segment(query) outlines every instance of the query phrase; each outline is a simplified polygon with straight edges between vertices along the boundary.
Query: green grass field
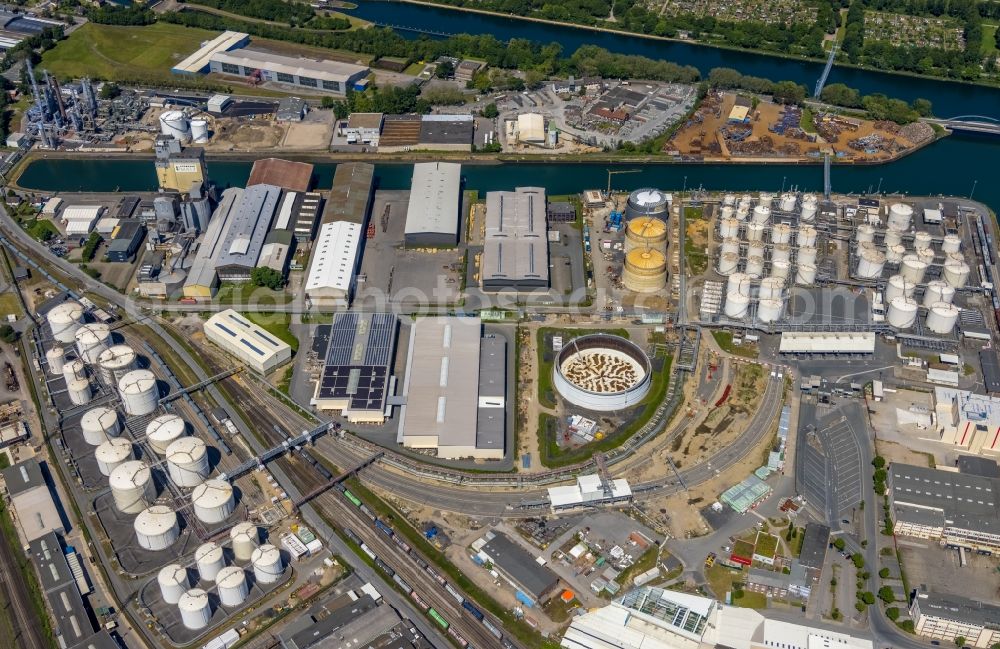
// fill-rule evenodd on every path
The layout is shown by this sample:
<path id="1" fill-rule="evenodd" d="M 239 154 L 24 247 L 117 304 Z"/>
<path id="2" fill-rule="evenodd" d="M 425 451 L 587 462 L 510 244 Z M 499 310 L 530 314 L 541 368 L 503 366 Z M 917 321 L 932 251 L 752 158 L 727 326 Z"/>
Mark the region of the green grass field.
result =
<path id="1" fill-rule="evenodd" d="M 87 75 L 107 79 L 146 77 L 151 78 L 174 78 L 169 69 L 199 48 L 202 42 L 217 36 L 214 32 L 164 23 L 141 27 L 103 25 L 88 23 L 81 27 L 43 56 L 41 67 L 60 77 L 78 77 Z"/>
<path id="2" fill-rule="evenodd" d="M 997 54 L 997 50 L 995 38 L 995 34 L 998 28 L 998 25 L 986 23 L 982 23 L 982 32 L 981 53 L 985 56 L 993 55 Z"/>

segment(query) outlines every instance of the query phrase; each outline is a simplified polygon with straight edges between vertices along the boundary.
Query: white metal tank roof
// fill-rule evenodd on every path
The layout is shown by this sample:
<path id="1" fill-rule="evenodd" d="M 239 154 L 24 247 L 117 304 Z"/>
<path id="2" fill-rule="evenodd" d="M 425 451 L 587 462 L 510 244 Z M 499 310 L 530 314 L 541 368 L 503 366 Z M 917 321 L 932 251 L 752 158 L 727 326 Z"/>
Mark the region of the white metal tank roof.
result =
<path id="1" fill-rule="evenodd" d="M 102 463 L 116 467 L 131 458 L 133 453 L 132 444 L 129 440 L 121 437 L 116 437 L 104 442 L 95 449 L 95 458 L 99 465 Z"/>
<path id="2" fill-rule="evenodd" d="M 152 371 L 146 369 L 138 369 L 131 372 L 122 377 L 119 383 L 119 389 L 124 394 L 137 394 L 155 388 L 156 378 Z"/>
<path id="3" fill-rule="evenodd" d="M 661 203 L 666 199 L 660 191 L 652 189 L 635 191 L 630 197 L 633 203 L 639 206 L 646 206 L 655 205 Z"/>
<path id="4" fill-rule="evenodd" d="M 177 514 L 173 509 L 165 505 L 152 505 L 141 512 L 137 515 L 134 521 L 134 528 L 137 533 L 149 536 L 154 536 L 166 533 L 170 531 L 177 526 Z"/>
<path id="5" fill-rule="evenodd" d="M 199 546 L 196 550 L 194 556 L 196 563 L 201 564 L 206 564 L 215 563 L 220 561 L 224 561 L 224 555 L 222 547 L 214 542 L 208 542 Z"/>
<path id="6" fill-rule="evenodd" d="M 209 598 L 207 592 L 200 588 L 196 588 L 188 591 L 183 594 L 178 601 L 178 605 L 181 611 L 201 611 L 209 607 Z"/>
<path id="7" fill-rule="evenodd" d="M 170 413 L 156 417 L 147 425 L 146 432 L 149 443 L 158 454 L 165 454 L 170 444 L 186 434 L 186 423 L 181 417 L 175 414 Z"/>
<path id="8" fill-rule="evenodd" d="M 111 335 L 111 331 L 108 325 L 101 323 L 92 323 L 83 325 L 75 332 L 74 337 L 77 343 L 85 347 L 98 345 L 107 342 Z"/>
<path id="9" fill-rule="evenodd" d="M 233 497 L 233 488 L 228 482 L 218 479 L 210 479 L 195 487 L 192 493 L 192 500 L 196 505 L 207 508 L 220 506 L 231 501 Z"/>
<path id="10" fill-rule="evenodd" d="M 109 483 L 112 489 L 128 489 L 145 485 L 151 480 L 151 473 L 149 467 L 145 462 L 138 460 L 135 460 L 124 463 L 116 468 L 109 478 Z"/>
<path id="11" fill-rule="evenodd" d="M 81 429 L 85 440 L 92 445 L 99 445 L 105 442 L 110 437 L 117 437 L 121 430 L 119 418 L 116 410 L 103 406 L 98 406 L 87 411 L 80 420 Z"/>
<path id="12" fill-rule="evenodd" d="M 125 368 L 136 362 L 136 353 L 129 345 L 121 344 L 111 346 L 100 353 L 98 360 L 99 364 L 103 367 L 110 370 Z"/>

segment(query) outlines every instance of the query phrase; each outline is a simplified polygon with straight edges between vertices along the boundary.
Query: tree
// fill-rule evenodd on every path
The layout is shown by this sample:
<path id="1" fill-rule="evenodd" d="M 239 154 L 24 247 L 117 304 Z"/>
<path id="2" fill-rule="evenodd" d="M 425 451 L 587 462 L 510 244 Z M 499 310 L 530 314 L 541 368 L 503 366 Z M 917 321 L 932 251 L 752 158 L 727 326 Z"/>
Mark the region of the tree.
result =
<path id="1" fill-rule="evenodd" d="M 878 573 L 880 578 L 885 579 L 889 577 L 890 573 L 890 572 L 889 568 L 885 567 L 884 567 L 880 569 L 879 573 Z"/>
<path id="2" fill-rule="evenodd" d="M 959 636 L 955 638 L 955 642 L 956 646 L 960 647 L 964 647 L 966 643 L 966 638 L 963 636 Z"/>
<path id="3" fill-rule="evenodd" d="M 892 588 L 888 586 L 884 586 L 879 589 L 878 594 L 878 598 L 887 604 L 892 604 L 895 600 L 894 594 Z"/>
<path id="4" fill-rule="evenodd" d="M 875 456 L 872 462 L 872 464 L 876 469 L 880 469 L 884 468 L 886 464 L 886 459 L 882 456 Z"/>
<path id="5" fill-rule="evenodd" d="M 900 609 L 896 607 L 888 607 L 885 612 L 887 618 L 891 621 L 895 622 L 899 618 L 900 614 Z"/>
<path id="6" fill-rule="evenodd" d="M 102 86 L 99 93 L 99 98 L 106 100 L 117 98 L 121 93 L 121 88 L 115 83 L 106 82 Z"/>
<path id="7" fill-rule="evenodd" d="M 446 79 L 454 75 L 454 66 L 451 62 L 446 60 L 436 66 L 435 75 L 439 78 Z"/>
<path id="8" fill-rule="evenodd" d="M 834 540 L 834 547 L 839 551 L 844 551 L 846 544 L 842 537 L 839 537 Z"/>
<path id="9" fill-rule="evenodd" d="M 864 567 L 865 562 L 864 561 L 864 557 L 859 553 L 854 553 L 851 558 L 856 568 L 859 570 Z"/>
<path id="10" fill-rule="evenodd" d="M 259 286 L 266 287 L 272 290 L 280 290 L 284 284 L 284 280 L 281 272 L 268 267 L 255 267 L 251 273 L 251 281 L 254 285 Z"/>
<path id="11" fill-rule="evenodd" d="M 861 593 L 860 592 L 859 597 L 860 601 L 866 605 L 871 605 L 875 603 L 875 595 L 869 591 L 865 591 Z"/>
<path id="12" fill-rule="evenodd" d="M 336 101 L 330 96 L 323 96 L 321 100 L 321 108 L 326 109 L 330 109 L 334 108 Z"/>
<path id="13" fill-rule="evenodd" d="M 495 103 L 491 102 L 485 106 L 482 112 L 482 116 L 486 118 L 493 119 L 497 118 L 499 115 L 499 111 Z"/>
<path id="14" fill-rule="evenodd" d="M 0 339 L 9 344 L 13 344 L 18 338 L 18 332 L 9 324 L 5 323 L 0 326 Z"/>
<path id="15" fill-rule="evenodd" d="M 911 101 L 911 108 L 919 114 L 920 116 L 925 117 L 932 115 L 932 104 L 928 99 L 918 98 Z"/>

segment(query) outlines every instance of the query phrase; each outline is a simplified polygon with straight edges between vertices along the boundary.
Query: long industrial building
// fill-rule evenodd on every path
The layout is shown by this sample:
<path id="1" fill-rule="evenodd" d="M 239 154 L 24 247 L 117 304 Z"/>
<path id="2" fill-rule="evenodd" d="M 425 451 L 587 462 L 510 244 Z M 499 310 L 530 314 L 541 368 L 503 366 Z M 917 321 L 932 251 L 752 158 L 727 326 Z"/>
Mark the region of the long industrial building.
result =
<path id="1" fill-rule="evenodd" d="M 232 212 L 241 201 L 244 192 L 243 188 L 230 188 L 223 191 L 221 198 L 198 247 L 188 273 L 183 289 L 184 297 L 199 299 L 207 299 L 213 296 L 219 285 L 219 281 L 215 266 L 222 249 L 222 235 Z"/>
<path id="2" fill-rule="evenodd" d="M 493 378 L 487 382 L 489 394 L 480 395 L 482 354 L 482 324 L 479 318 L 451 317 L 418 318 L 410 328 L 406 374 L 403 389 L 406 404 L 401 407 L 397 441 L 407 448 L 435 450 L 438 457 L 446 459 L 503 459 L 505 447 L 498 439 L 499 423 L 495 416 L 499 414 L 495 404 L 499 402 L 496 347 L 490 347 L 492 353 L 485 359 Z M 481 422 L 484 427 L 481 435 L 479 429 Z"/>
<path id="3" fill-rule="evenodd" d="M 225 52 L 244 47 L 249 43 L 249 34 L 232 31 L 225 31 L 217 37 L 209 41 L 196 51 L 173 67 L 172 71 L 177 74 L 195 74 L 208 72 L 210 67 L 210 60 L 213 55 L 221 52 Z"/>
<path id="4" fill-rule="evenodd" d="M 291 347 L 260 326 L 251 322 L 232 309 L 227 309 L 214 315 L 205 322 L 203 329 L 206 339 L 222 348 L 225 352 L 233 356 L 258 373 L 267 374 L 291 360 Z"/>
<path id="5" fill-rule="evenodd" d="M 914 623 L 914 630 L 916 634 L 930 639 L 954 644 L 957 638 L 965 638 L 964 647 L 989 648 L 1000 642 L 1000 606 L 953 595 L 946 595 L 929 592 L 918 592 L 910 606 L 910 616 Z"/>
<path id="6" fill-rule="evenodd" d="M 319 410 L 335 410 L 352 423 L 384 423 L 388 415 L 388 398 L 392 390 L 392 371 L 399 325 L 396 315 L 389 313 L 365 313 L 347 312 L 336 315 L 330 327 L 329 339 L 311 403 Z"/>
<path id="7" fill-rule="evenodd" d="M 894 463 L 890 466 L 887 484 L 895 535 L 939 540 L 950 546 L 978 552 L 1000 553 L 1000 479 L 963 472 L 947 471 L 912 465 Z"/>
<path id="8" fill-rule="evenodd" d="M 485 239 L 480 271 L 484 290 L 495 291 L 510 289 L 517 291 L 526 291 L 549 288 L 550 275 L 549 270 L 546 213 L 546 197 L 544 188 L 520 187 L 512 191 L 496 191 L 487 193 Z"/>
<path id="9" fill-rule="evenodd" d="M 322 216 L 322 223 L 342 221 L 358 224 L 363 227 L 367 225 L 374 195 L 374 165 L 360 162 L 338 164 L 335 171 L 331 191 Z"/>
<path id="10" fill-rule="evenodd" d="M 24 542 L 29 543 L 51 532 L 65 533 L 65 527 L 56 504 L 55 497 L 44 477 L 41 464 L 33 457 L 2 470 L 7 495 L 16 513 L 16 524 Z"/>
<path id="11" fill-rule="evenodd" d="M 323 224 L 314 246 L 305 286 L 305 293 L 308 299 L 317 305 L 348 307 L 352 299 L 357 271 L 361 257 L 362 229 L 359 224 L 340 221 Z"/>
<path id="12" fill-rule="evenodd" d="M 368 76 L 369 68 L 337 61 L 290 57 L 251 49 L 242 49 L 234 52 L 218 51 L 211 55 L 209 64 L 211 72 L 244 78 L 259 75 L 261 80 L 291 85 L 314 91 L 318 91 L 342 96 L 354 89 L 357 83 Z"/>
<path id="13" fill-rule="evenodd" d="M 452 246 L 457 243 L 460 230 L 459 214 L 461 181 L 461 165 L 457 163 L 432 162 L 414 164 L 413 173 L 405 226 L 405 245 L 410 246 Z"/>
<path id="14" fill-rule="evenodd" d="M 220 281 L 239 282 L 249 281 L 252 270 L 256 267 L 264 241 L 278 207 L 282 189 L 273 185 L 260 184 L 249 187 L 243 192 L 241 200 L 227 220 L 227 226 L 222 236 L 221 248 L 215 265 Z"/>

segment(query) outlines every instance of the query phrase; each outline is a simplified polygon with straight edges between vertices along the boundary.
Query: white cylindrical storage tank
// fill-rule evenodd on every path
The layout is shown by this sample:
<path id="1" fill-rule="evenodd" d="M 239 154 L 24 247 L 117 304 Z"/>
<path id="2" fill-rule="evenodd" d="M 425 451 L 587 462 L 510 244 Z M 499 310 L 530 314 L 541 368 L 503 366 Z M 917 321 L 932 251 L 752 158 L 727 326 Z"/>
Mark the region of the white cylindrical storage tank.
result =
<path id="1" fill-rule="evenodd" d="M 46 352 L 46 361 L 49 373 L 53 375 L 58 375 L 62 373 L 65 365 L 65 353 L 63 347 L 53 347 Z"/>
<path id="2" fill-rule="evenodd" d="M 815 281 L 817 269 L 815 265 L 809 264 L 798 264 L 796 271 L 795 283 L 798 285 L 812 285 Z"/>
<path id="3" fill-rule="evenodd" d="M 765 224 L 770 220 L 771 213 L 770 206 L 759 204 L 753 210 L 752 218 L 754 223 Z"/>
<path id="4" fill-rule="evenodd" d="M 745 206 L 742 203 L 738 206 L 735 212 L 734 217 L 738 220 L 742 222 L 747 221 L 749 214 L 749 202 Z"/>
<path id="5" fill-rule="evenodd" d="M 916 320 L 918 308 L 916 302 L 911 299 L 904 297 L 898 297 L 889 302 L 887 316 L 889 324 L 895 328 L 900 329 L 907 329 L 913 326 Z"/>
<path id="6" fill-rule="evenodd" d="M 771 299 L 781 300 L 784 287 L 784 279 L 777 277 L 768 277 L 761 281 L 759 292 L 759 296 L 760 300 Z"/>
<path id="7" fill-rule="evenodd" d="M 781 211 L 787 212 L 791 212 L 795 209 L 796 203 L 796 196 L 792 193 L 785 193 L 781 195 L 780 202 L 780 207 Z"/>
<path id="8" fill-rule="evenodd" d="M 723 196 L 722 205 L 725 206 L 734 206 L 736 202 L 736 197 L 734 194 L 728 193 Z"/>
<path id="9" fill-rule="evenodd" d="M 817 249 L 814 247 L 802 247 L 798 249 L 796 256 L 796 260 L 798 264 L 815 265 L 817 257 Z"/>
<path id="10" fill-rule="evenodd" d="M 927 285 L 922 302 L 923 306 L 928 308 L 937 303 L 947 303 L 949 304 L 953 302 L 956 289 L 942 280 L 933 280 Z"/>
<path id="11" fill-rule="evenodd" d="M 774 245 L 772 252 L 772 262 L 776 262 L 780 261 L 785 262 L 789 262 L 791 258 L 791 249 L 789 245 L 784 243 Z"/>
<path id="12" fill-rule="evenodd" d="M 874 241 L 875 229 L 871 224 L 863 223 L 856 229 L 856 241 L 860 243 Z"/>
<path id="13" fill-rule="evenodd" d="M 964 262 L 965 260 L 964 254 L 960 252 L 953 252 L 951 253 L 945 253 L 945 258 L 944 263 L 953 262 Z"/>
<path id="14" fill-rule="evenodd" d="M 92 393 L 90 383 L 87 379 L 77 379 L 67 383 L 67 390 L 71 403 L 78 406 L 85 405 L 91 401 Z"/>
<path id="15" fill-rule="evenodd" d="M 804 200 L 800 212 L 800 221 L 803 223 L 809 223 L 814 222 L 817 211 L 817 205 L 816 201 L 808 202 Z"/>
<path id="16" fill-rule="evenodd" d="M 177 110 L 168 110 L 161 114 L 159 118 L 161 134 L 171 136 L 182 142 L 188 142 L 191 137 L 191 132 L 190 123 L 188 117 L 183 111 Z"/>
<path id="17" fill-rule="evenodd" d="M 194 488 L 192 495 L 192 501 L 195 515 L 202 521 L 206 523 L 221 523 L 233 512 L 235 505 L 233 488 L 227 481 L 216 479 L 211 479 L 205 481 Z"/>
<path id="18" fill-rule="evenodd" d="M 626 255 L 622 276 L 622 284 L 628 290 L 641 293 L 655 293 L 665 288 L 667 279 L 666 256 L 660 251 L 653 249 L 634 249 Z"/>
<path id="19" fill-rule="evenodd" d="M 890 277 L 887 283 L 884 293 L 885 302 L 889 302 L 898 297 L 912 297 L 916 285 L 899 274 Z"/>
<path id="20" fill-rule="evenodd" d="M 138 544 L 145 549 L 152 551 L 160 551 L 169 547 L 178 539 L 180 531 L 177 514 L 172 508 L 165 505 L 154 505 L 141 511 L 134 520 L 133 524 Z"/>
<path id="21" fill-rule="evenodd" d="M 878 251 L 871 249 L 862 251 L 858 264 L 857 275 L 862 278 L 867 279 L 873 279 L 880 276 L 884 267 L 885 259 L 885 255 Z"/>
<path id="22" fill-rule="evenodd" d="M 758 204 L 768 207 L 770 209 L 774 200 L 774 194 L 769 192 L 760 192 L 758 196 Z"/>
<path id="23" fill-rule="evenodd" d="M 796 242 L 799 247 L 814 247 L 817 240 L 817 230 L 812 226 L 805 225 L 799 228 L 796 238 Z"/>
<path id="24" fill-rule="evenodd" d="M 249 593 L 245 572 L 241 567 L 232 566 L 221 569 L 216 577 L 217 591 L 221 605 L 230 608 L 237 608 L 244 603 Z"/>
<path id="25" fill-rule="evenodd" d="M 726 253 L 719 256 L 718 272 L 720 275 L 727 276 L 731 274 L 737 270 L 739 261 L 739 256 L 735 253 Z"/>
<path id="26" fill-rule="evenodd" d="M 763 258 L 759 256 L 748 257 L 746 265 L 745 272 L 755 278 L 759 278 L 762 277 L 764 264 Z"/>
<path id="27" fill-rule="evenodd" d="M 787 244 L 791 242 L 792 231 L 792 227 L 785 223 L 778 223 L 771 229 L 771 241 L 775 244 Z"/>
<path id="28" fill-rule="evenodd" d="M 739 252 L 740 244 L 739 240 L 735 238 L 727 238 L 722 241 L 720 249 L 720 254 L 729 254 L 731 253 L 736 254 Z"/>
<path id="29" fill-rule="evenodd" d="M 209 128 L 207 120 L 201 119 L 195 119 L 190 122 L 191 132 L 191 136 L 194 143 L 199 144 L 207 143 L 209 140 Z"/>
<path id="30" fill-rule="evenodd" d="M 82 325 L 77 331 L 74 336 L 77 350 L 80 358 L 86 363 L 93 365 L 97 363 L 101 353 L 107 349 L 111 340 L 111 330 L 107 325 L 100 323 Z"/>
<path id="31" fill-rule="evenodd" d="M 242 522 L 233 527 L 230 532 L 230 538 L 235 559 L 241 561 L 250 561 L 253 551 L 259 546 L 259 533 L 256 524 L 249 522 Z"/>
<path id="32" fill-rule="evenodd" d="M 758 304 L 757 318 L 759 322 L 768 323 L 774 322 L 781 318 L 783 307 L 783 301 L 774 299 L 761 299 Z"/>
<path id="33" fill-rule="evenodd" d="M 194 556 L 197 567 L 201 580 L 210 582 L 214 582 L 218 574 L 225 566 L 225 561 L 223 548 L 214 542 L 208 542 L 199 546 L 196 550 Z"/>
<path id="34" fill-rule="evenodd" d="M 133 451 L 132 444 L 129 440 L 122 437 L 115 437 L 99 445 L 95 450 L 95 456 L 100 472 L 105 476 L 110 476 L 117 467 L 133 459 Z"/>
<path id="35" fill-rule="evenodd" d="M 734 238 L 738 236 L 740 223 L 736 218 L 729 218 L 727 219 L 721 219 L 719 229 L 721 239 Z"/>
<path id="36" fill-rule="evenodd" d="M 749 211 L 751 205 L 752 197 L 749 193 L 741 195 L 737 205 L 738 209 L 741 208 L 745 209 Z"/>
<path id="37" fill-rule="evenodd" d="M 791 270 L 791 266 L 790 262 L 781 260 L 776 260 L 771 262 L 771 276 L 783 279 L 787 279 Z"/>
<path id="38" fill-rule="evenodd" d="M 157 579 L 162 598 L 166 603 L 176 605 L 179 601 L 180 597 L 187 591 L 190 586 L 187 569 L 177 564 L 170 564 L 161 568 L 158 574 Z"/>
<path id="39" fill-rule="evenodd" d="M 741 319 L 746 317 L 749 304 L 751 298 L 739 293 L 728 293 L 726 297 L 724 308 L 724 312 L 727 317 L 735 319 Z"/>
<path id="40" fill-rule="evenodd" d="M 180 611 L 182 623 L 188 630 L 201 630 L 208 626 L 212 616 L 210 600 L 207 592 L 199 588 L 195 588 L 183 593 L 178 600 L 178 607 Z"/>
<path id="41" fill-rule="evenodd" d="M 927 264 L 916 255 L 912 254 L 908 254 L 904 256 L 900 271 L 904 278 L 915 284 L 922 283 L 926 272 Z"/>
<path id="42" fill-rule="evenodd" d="M 750 296 L 751 293 L 752 281 L 751 277 L 745 273 L 734 273 L 728 277 L 726 289 L 728 293 L 739 293 L 746 296 Z"/>
<path id="43" fill-rule="evenodd" d="M 175 414 L 163 414 L 150 421 L 146 428 L 147 441 L 152 449 L 159 455 L 165 455 L 169 446 L 175 441 L 185 436 L 187 432 L 185 421 L 179 416 Z"/>
<path id="44" fill-rule="evenodd" d="M 141 416 L 152 414 L 156 409 L 159 398 L 157 383 L 155 375 L 147 369 L 138 369 L 125 374 L 118 383 L 119 390 L 125 411 L 129 416 Z"/>
<path id="45" fill-rule="evenodd" d="M 117 385 L 121 378 L 137 368 L 137 356 L 134 350 L 128 345 L 120 344 L 109 347 L 98 356 L 98 370 L 104 382 L 110 385 Z"/>
<path id="46" fill-rule="evenodd" d="M 746 256 L 748 257 L 764 257 L 765 255 L 766 246 L 763 240 L 757 240 L 748 242 Z"/>
<path id="47" fill-rule="evenodd" d="M 948 234 L 943 238 L 942 247 L 942 252 L 947 253 L 955 253 L 960 252 L 962 240 L 960 236 L 953 234 Z"/>
<path id="48" fill-rule="evenodd" d="M 112 438 L 118 437 L 121 433 L 121 424 L 117 412 L 109 407 L 100 406 L 87 411 L 80 420 L 81 428 L 84 440 L 89 444 L 96 446 L 100 445 Z"/>
<path id="49" fill-rule="evenodd" d="M 735 218 L 735 207 L 731 205 L 726 205 L 721 208 L 720 213 L 720 218 L 722 219 Z"/>
<path id="50" fill-rule="evenodd" d="M 170 476 L 176 485 L 183 487 L 194 487 L 200 484 L 208 477 L 210 469 L 206 445 L 199 437 L 183 437 L 171 443 L 166 450 L 167 465 Z"/>
<path id="51" fill-rule="evenodd" d="M 624 214 L 627 221 L 644 216 L 652 216 L 667 222 L 668 214 L 668 202 L 667 195 L 657 189 L 651 188 L 643 188 L 631 192 L 626 203 Z"/>
<path id="52" fill-rule="evenodd" d="M 919 231 L 914 234 L 914 242 L 913 240 L 914 249 L 918 251 L 923 249 L 930 248 L 932 244 L 933 238 L 931 234 L 925 231 Z"/>
<path id="53" fill-rule="evenodd" d="M 764 234 L 766 231 L 766 225 L 758 222 L 750 222 L 746 228 L 746 238 L 750 241 L 756 241 L 763 240 Z"/>
<path id="54" fill-rule="evenodd" d="M 913 214 L 913 208 L 909 205 L 901 203 L 895 203 L 890 206 L 887 221 L 887 226 L 898 231 L 905 231 L 909 229 Z"/>
<path id="55" fill-rule="evenodd" d="M 259 583 L 268 584 L 277 582 L 280 578 L 283 572 L 283 565 L 280 550 L 272 544 L 265 544 L 254 550 L 251 560 L 253 565 L 254 573 L 256 579 Z"/>
<path id="56" fill-rule="evenodd" d="M 74 343 L 76 330 L 83 324 L 84 312 L 83 306 L 75 301 L 66 301 L 52 308 L 46 317 L 48 323 L 54 339 L 61 343 Z"/>
<path id="57" fill-rule="evenodd" d="M 110 473 L 109 482 L 113 498 L 118 509 L 124 513 L 138 513 L 144 509 L 155 499 L 156 493 L 150 469 L 145 462 L 136 460 L 123 462 Z"/>
<path id="58" fill-rule="evenodd" d="M 943 302 L 938 302 L 931 306 L 926 317 L 925 323 L 928 329 L 933 332 L 940 335 L 945 335 L 951 333 L 958 321 L 959 317 L 959 308 L 952 304 Z"/>
<path id="59" fill-rule="evenodd" d="M 886 247 L 886 263 L 897 265 L 901 263 L 906 253 L 906 248 L 901 244 L 897 244 Z"/>
<path id="60" fill-rule="evenodd" d="M 78 359 L 74 359 L 63 364 L 62 372 L 65 382 L 68 384 L 76 380 L 85 379 L 87 375 L 84 363 Z"/>
<path id="61" fill-rule="evenodd" d="M 890 229 L 884 231 L 884 235 L 883 242 L 886 247 L 902 244 L 902 232 Z"/>
<path id="62" fill-rule="evenodd" d="M 915 253 L 918 259 L 922 261 L 928 265 L 932 264 L 934 261 L 935 254 L 932 248 L 928 247 L 917 250 Z"/>
<path id="63" fill-rule="evenodd" d="M 944 265 L 944 279 L 949 285 L 955 288 L 962 288 L 967 284 L 970 274 L 970 268 L 968 264 L 964 262 L 950 262 Z"/>

